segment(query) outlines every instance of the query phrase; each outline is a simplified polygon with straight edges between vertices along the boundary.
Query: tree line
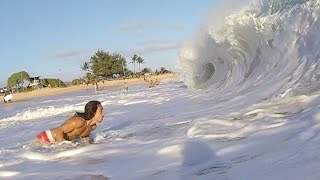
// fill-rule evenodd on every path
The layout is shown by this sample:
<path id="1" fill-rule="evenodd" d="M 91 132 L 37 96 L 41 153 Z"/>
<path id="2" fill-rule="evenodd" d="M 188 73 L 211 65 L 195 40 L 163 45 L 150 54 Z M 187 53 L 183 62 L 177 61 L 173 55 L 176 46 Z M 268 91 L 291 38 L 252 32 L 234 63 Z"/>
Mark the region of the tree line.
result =
<path id="1" fill-rule="evenodd" d="M 91 56 L 88 62 L 85 62 L 79 66 L 85 72 L 84 76 L 78 79 L 74 79 L 71 84 L 81 84 L 85 83 L 88 84 L 95 83 L 101 80 L 112 78 L 123 78 L 134 77 L 139 76 L 145 73 L 153 73 L 157 74 L 170 73 L 171 71 L 167 70 L 163 67 L 158 71 L 157 69 L 154 73 L 150 68 L 144 68 L 140 70 L 140 65 L 146 63 L 144 58 L 136 54 L 132 56 L 129 63 L 132 63 L 134 67 L 133 71 L 127 68 L 128 63 L 125 58 L 120 54 L 116 53 L 112 53 L 106 52 L 102 50 L 98 50 L 95 54 Z M 28 87 L 30 83 L 30 78 L 29 74 L 25 71 L 19 71 L 21 72 L 14 73 L 8 78 L 7 83 L 7 87 L 12 88 L 19 89 L 23 89 L 23 87 Z M 56 79 L 41 79 L 41 84 L 45 86 L 54 87 L 63 87 L 67 86 L 59 79 Z M 136 65 L 138 65 L 138 71 L 136 71 Z"/>
<path id="2" fill-rule="evenodd" d="M 9 89 L 21 92 L 24 91 L 32 91 L 34 87 L 30 86 L 34 77 L 32 77 L 25 71 L 19 71 L 21 72 L 14 73 L 8 78 L 7 82 L 7 86 Z M 64 82 L 63 83 L 60 79 L 50 78 L 46 78 L 44 79 L 40 79 L 37 88 L 40 87 L 64 87 L 66 86 Z"/>
<path id="3" fill-rule="evenodd" d="M 141 70 L 140 69 L 141 64 L 144 64 L 145 62 L 144 58 L 136 54 L 131 57 L 131 61 L 128 63 L 133 63 L 135 69 L 132 71 L 127 68 L 127 62 L 125 58 L 121 54 L 115 53 L 112 54 L 99 49 L 90 59 L 89 61 L 84 63 L 80 65 L 80 68 L 85 71 L 85 76 L 82 78 L 73 80 L 72 84 L 78 84 L 86 82 L 86 84 L 95 83 L 103 79 L 115 78 L 124 77 L 130 77 L 139 76 L 144 73 L 152 73 L 152 70 L 149 68 L 145 68 Z M 160 71 L 156 71 L 157 74 L 162 73 L 166 73 L 171 72 L 162 67 Z M 136 63 L 138 66 L 138 72 L 136 72 Z"/>

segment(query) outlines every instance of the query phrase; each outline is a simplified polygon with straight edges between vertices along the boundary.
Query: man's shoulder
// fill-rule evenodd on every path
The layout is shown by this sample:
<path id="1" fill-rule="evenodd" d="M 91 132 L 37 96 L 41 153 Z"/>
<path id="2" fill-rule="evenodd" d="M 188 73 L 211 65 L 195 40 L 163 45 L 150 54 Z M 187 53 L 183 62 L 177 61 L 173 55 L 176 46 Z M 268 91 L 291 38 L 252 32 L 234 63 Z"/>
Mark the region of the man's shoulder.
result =
<path id="1" fill-rule="evenodd" d="M 67 123 L 75 124 L 79 125 L 83 125 L 86 124 L 86 120 L 84 118 L 77 116 L 72 116 L 71 118 L 67 120 Z"/>

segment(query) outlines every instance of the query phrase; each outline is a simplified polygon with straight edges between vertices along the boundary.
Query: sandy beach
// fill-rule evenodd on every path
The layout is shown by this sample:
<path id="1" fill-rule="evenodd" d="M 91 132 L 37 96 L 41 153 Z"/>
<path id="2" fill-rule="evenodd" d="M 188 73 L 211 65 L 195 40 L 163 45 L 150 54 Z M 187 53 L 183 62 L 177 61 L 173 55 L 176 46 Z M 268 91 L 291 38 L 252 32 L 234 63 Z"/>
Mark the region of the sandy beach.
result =
<path id="1" fill-rule="evenodd" d="M 30 92 L 22 93 L 14 93 L 14 97 L 13 97 L 12 101 L 19 101 L 32 98 L 39 97 L 54 95 L 61 94 L 74 91 L 89 89 L 94 89 L 94 86 L 90 84 L 91 85 L 74 85 L 63 88 L 46 88 L 35 90 Z M 130 85 L 133 85 L 144 84 L 149 87 L 149 82 L 144 81 L 143 75 L 142 77 L 138 78 L 126 79 L 120 80 L 104 81 L 104 83 L 101 82 L 97 84 L 99 88 L 117 86 L 123 86 L 125 81 L 126 82 L 130 90 Z M 158 79 L 160 82 L 167 79 L 174 79 L 178 78 L 178 74 L 164 74 L 162 75 L 153 75 L 148 77 L 149 80 L 154 80 Z"/>

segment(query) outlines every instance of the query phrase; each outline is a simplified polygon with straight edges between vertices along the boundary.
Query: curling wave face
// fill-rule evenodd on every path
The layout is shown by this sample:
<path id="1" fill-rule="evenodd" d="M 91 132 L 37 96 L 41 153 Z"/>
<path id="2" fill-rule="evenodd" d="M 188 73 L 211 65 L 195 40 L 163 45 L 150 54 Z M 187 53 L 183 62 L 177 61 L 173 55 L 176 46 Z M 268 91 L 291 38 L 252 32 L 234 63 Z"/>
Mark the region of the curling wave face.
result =
<path id="1" fill-rule="evenodd" d="M 258 96 L 262 99 L 274 97 L 292 96 L 313 93 L 319 90 L 320 86 L 320 69 L 319 65 L 320 51 L 320 39 L 318 35 L 320 32 L 320 0 L 311 1 L 301 0 L 267 0 L 265 1 L 254 1 L 249 5 L 225 17 L 222 25 L 209 24 L 204 32 L 201 32 L 199 37 L 193 42 L 184 46 L 180 53 L 177 63 L 178 67 L 182 69 L 182 73 L 188 86 L 195 88 L 207 89 L 214 94 L 218 93 L 238 95 L 250 92 L 250 93 Z"/>

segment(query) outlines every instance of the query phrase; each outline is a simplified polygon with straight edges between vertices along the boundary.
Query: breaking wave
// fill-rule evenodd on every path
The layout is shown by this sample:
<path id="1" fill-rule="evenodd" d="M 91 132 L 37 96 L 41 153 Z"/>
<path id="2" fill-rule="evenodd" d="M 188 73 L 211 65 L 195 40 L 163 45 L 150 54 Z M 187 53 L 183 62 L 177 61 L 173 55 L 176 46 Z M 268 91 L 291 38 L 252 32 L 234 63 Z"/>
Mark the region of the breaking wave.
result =
<path id="1" fill-rule="evenodd" d="M 301 0 L 266 0 L 264 1 L 254 1 L 250 4 L 226 16 L 223 21 L 222 25 L 213 23 L 207 25 L 204 31 L 200 32 L 198 37 L 192 42 L 184 46 L 180 53 L 177 65 L 182 71 L 183 76 L 187 85 L 194 88 L 207 89 L 211 92 L 215 93 L 232 94 L 240 95 L 250 92 L 251 95 L 256 95 L 262 98 L 291 96 L 316 93 L 320 88 L 320 69 L 319 65 L 320 51 L 320 21 L 319 17 L 320 13 L 320 0 L 311 1 Z"/>

